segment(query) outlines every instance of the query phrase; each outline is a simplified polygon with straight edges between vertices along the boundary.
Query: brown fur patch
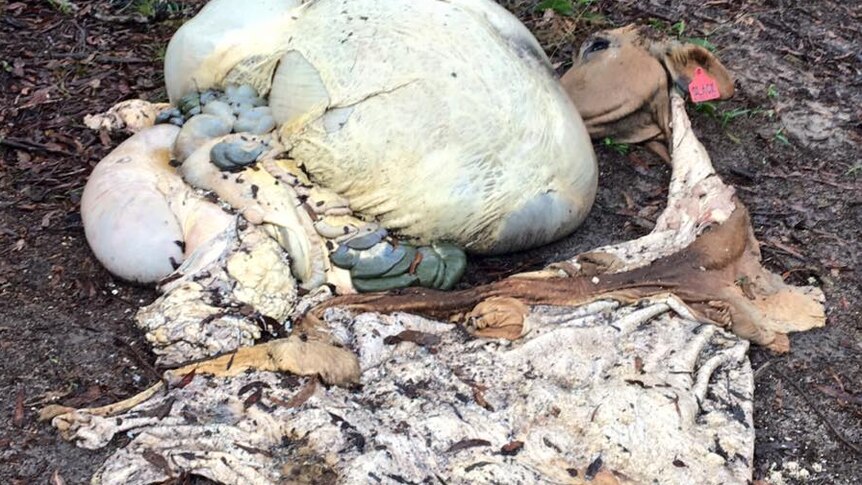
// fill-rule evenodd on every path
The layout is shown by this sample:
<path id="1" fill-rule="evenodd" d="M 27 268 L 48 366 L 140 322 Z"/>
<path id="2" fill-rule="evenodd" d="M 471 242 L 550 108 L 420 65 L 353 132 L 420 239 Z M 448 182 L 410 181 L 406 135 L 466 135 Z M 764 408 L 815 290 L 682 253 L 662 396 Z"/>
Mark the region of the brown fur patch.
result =
<path id="1" fill-rule="evenodd" d="M 651 28 L 629 26 L 597 33 L 588 38 L 581 49 L 582 53 L 571 69 L 562 76 L 561 83 L 582 116 L 590 134 L 594 139 L 611 138 L 620 143 L 644 143 L 664 160 L 669 161 L 670 157 L 666 144 L 670 137 L 670 102 L 669 93 L 673 86 L 668 80 L 685 89 L 693 77 L 696 68 L 700 67 L 717 82 L 722 99 L 729 99 L 734 93 L 733 81 L 727 70 L 713 54 L 700 46 L 662 39 Z M 600 39 L 609 43 L 606 49 L 590 52 L 588 46 Z"/>

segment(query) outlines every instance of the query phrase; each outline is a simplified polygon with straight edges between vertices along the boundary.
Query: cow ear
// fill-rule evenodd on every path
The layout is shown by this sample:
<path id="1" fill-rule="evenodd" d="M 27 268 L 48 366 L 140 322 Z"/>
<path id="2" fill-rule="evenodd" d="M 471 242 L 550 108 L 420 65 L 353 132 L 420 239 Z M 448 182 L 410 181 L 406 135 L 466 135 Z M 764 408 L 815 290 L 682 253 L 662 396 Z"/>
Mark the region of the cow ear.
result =
<path id="1" fill-rule="evenodd" d="M 653 52 L 663 63 L 677 86 L 685 92 L 688 92 L 689 84 L 694 77 L 696 68 L 702 68 L 710 77 L 716 81 L 719 91 L 720 99 L 724 100 L 732 97 L 735 91 L 732 77 L 716 56 L 706 49 L 698 45 L 692 44 L 685 44 L 678 42 L 673 42 L 658 47 L 659 52 L 655 52 L 655 46 Z"/>

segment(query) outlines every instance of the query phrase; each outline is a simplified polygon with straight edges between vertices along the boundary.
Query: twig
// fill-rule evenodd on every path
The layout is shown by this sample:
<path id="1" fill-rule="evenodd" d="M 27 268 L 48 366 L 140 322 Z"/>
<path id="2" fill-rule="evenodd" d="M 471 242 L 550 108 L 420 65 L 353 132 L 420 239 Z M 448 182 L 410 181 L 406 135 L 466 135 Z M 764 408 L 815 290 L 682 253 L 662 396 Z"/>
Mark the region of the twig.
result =
<path id="1" fill-rule="evenodd" d="M 95 61 L 98 62 L 110 64 L 136 64 L 149 63 L 154 61 L 139 58 L 129 57 L 128 58 L 108 56 L 100 56 L 95 57 Z"/>
<path id="2" fill-rule="evenodd" d="M 135 24 L 149 24 L 153 21 L 149 17 L 136 13 L 125 15 L 111 15 L 98 12 L 94 14 L 95 18 L 103 22 L 117 23 L 126 24 L 130 23 Z"/>
<path id="3" fill-rule="evenodd" d="M 94 55 L 90 53 L 80 52 L 76 53 L 57 53 L 50 56 L 54 59 L 61 59 L 84 60 L 92 56 L 95 62 L 105 63 L 126 64 L 147 63 L 154 62 L 150 60 L 133 57 L 121 57 L 101 55 Z"/>
<path id="4" fill-rule="evenodd" d="M 845 190 L 852 191 L 858 190 L 858 187 L 849 186 L 845 184 L 842 184 L 817 177 L 813 177 L 797 173 L 793 173 L 791 174 L 782 175 L 776 174 L 758 174 L 761 176 L 767 178 L 779 179 L 786 180 L 792 178 L 803 178 L 807 180 Z"/>
<path id="5" fill-rule="evenodd" d="M 862 455 L 862 448 L 845 438 L 810 399 L 807 395 L 796 382 L 790 379 L 777 367 L 773 367 L 774 371 L 785 381 L 793 387 L 820 419 L 831 431 L 838 440 L 857 454 Z"/>
<path id="6" fill-rule="evenodd" d="M 791 247 L 778 241 L 774 240 L 768 240 L 766 241 L 761 241 L 761 247 L 768 247 L 786 254 L 804 262 L 808 262 L 808 258 Z"/>
<path id="7" fill-rule="evenodd" d="M 767 362 L 760 366 L 753 374 L 753 379 L 756 381 L 764 371 L 768 369 L 772 364 L 772 361 L 767 361 Z"/>
<path id="8" fill-rule="evenodd" d="M 164 382 L 164 378 L 162 374 L 157 371 L 133 346 L 124 340 L 118 337 L 114 337 L 115 342 L 120 344 L 130 351 L 131 354 L 138 363 L 146 370 L 150 373 L 158 380 Z"/>
<path id="9" fill-rule="evenodd" d="M 27 151 L 43 151 L 49 153 L 62 155 L 72 157 L 75 155 L 67 151 L 50 147 L 46 145 L 26 140 L 13 138 L 0 138 L 0 146 L 4 146 Z"/>

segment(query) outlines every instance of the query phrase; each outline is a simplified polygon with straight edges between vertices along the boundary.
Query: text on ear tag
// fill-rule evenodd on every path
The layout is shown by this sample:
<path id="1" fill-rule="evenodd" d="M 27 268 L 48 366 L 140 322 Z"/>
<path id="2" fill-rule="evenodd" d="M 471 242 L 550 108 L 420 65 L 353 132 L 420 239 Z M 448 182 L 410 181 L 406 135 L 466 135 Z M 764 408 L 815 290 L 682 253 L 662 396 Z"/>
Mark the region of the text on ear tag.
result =
<path id="1" fill-rule="evenodd" d="M 707 74 L 702 68 L 698 67 L 695 71 L 694 77 L 689 84 L 689 93 L 693 102 L 698 103 L 720 98 L 720 93 L 716 81 Z"/>

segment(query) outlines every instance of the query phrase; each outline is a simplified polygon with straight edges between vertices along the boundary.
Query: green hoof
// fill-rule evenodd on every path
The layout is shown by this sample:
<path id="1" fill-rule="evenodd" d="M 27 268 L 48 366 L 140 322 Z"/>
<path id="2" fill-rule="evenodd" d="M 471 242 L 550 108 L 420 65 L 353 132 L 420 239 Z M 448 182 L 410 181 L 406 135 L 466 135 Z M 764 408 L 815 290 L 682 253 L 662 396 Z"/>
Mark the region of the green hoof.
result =
<path id="1" fill-rule="evenodd" d="M 451 290 L 458 282 L 462 277 L 466 268 L 466 255 L 464 251 L 456 246 L 447 243 L 445 244 L 436 244 L 432 246 L 440 256 L 445 264 L 445 271 L 441 282 L 436 287 L 442 290 Z"/>
<path id="2" fill-rule="evenodd" d="M 359 258 L 359 252 L 356 251 L 346 246 L 340 245 L 330 256 L 331 262 L 336 266 L 343 269 L 350 269 L 354 267 Z"/>
<path id="3" fill-rule="evenodd" d="M 420 281 L 416 275 L 407 274 L 403 274 L 399 276 L 384 278 L 366 279 L 356 278 L 352 280 L 353 285 L 356 290 L 363 293 L 387 291 L 416 285 Z"/>
<path id="4" fill-rule="evenodd" d="M 422 287 L 431 288 L 435 288 L 434 284 L 444 264 L 441 257 L 430 247 L 422 247 L 417 250 L 422 258 L 415 271 L 416 276 L 419 278 L 419 283 Z"/>
<path id="5" fill-rule="evenodd" d="M 217 144 L 211 149 L 210 156 L 211 162 L 221 170 L 226 171 L 235 171 L 240 170 L 249 165 L 253 165 L 264 152 L 266 148 L 262 143 L 254 143 L 232 142 L 224 141 Z"/>
<path id="6" fill-rule="evenodd" d="M 431 288 L 438 289 L 442 288 L 446 274 L 446 266 L 442 259 L 438 266 L 434 281 Z"/>
<path id="7" fill-rule="evenodd" d="M 410 244 L 400 244 L 395 246 L 385 241 L 378 242 L 366 249 L 362 249 L 373 241 L 382 239 L 386 233 L 380 229 L 346 241 L 331 254 L 330 259 L 335 266 L 349 270 L 354 287 L 359 292 L 384 291 L 416 285 L 428 288 L 447 290 L 453 289 L 463 275 L 466 267 L 466 256 L 463 250 L 456 246 L 446 243 L 435 244 L 418 248 Z"/>
<path id="8" fill-rule="evenodd" d="M 387 233 L 385 229 L 380 228 L 369 233 L 359 235 L 344 242 L 347 247 L 358 250 L 364 250 L 372 248 L 375 245 L 379 243 L 386 237 Z"/>
<path id="9" fill-rule="evenodd" d="M 234 131 L 238 133 L 249 133 L 257 135 L 262 135 L 271 131 L 275 128 L 276 124 L 270 107 L 257 107 L 240 113 L 237 120 L 234 124 Z"/>
<path id="10" fill-rule="evenodd" d="M 236 120 L 229 105 L 225 102 L 216 100 L 204 105 L 202 109 L 202 113 L 218 117 L 223 120 L 228 124 L 232 126 L 235 124 Z"/>
<path id="11" fill-rule="evenodd" d="M 383 278 L 399 276 L 407 273 L 413 263 L 417 253 L 417 249 L 412 246 L 403 244 L 399 247 L 404 248 L 405 253 L 402 259 L 397 263 L 388 271 L 380 276 Z"/>
<path id="12" fill-rule="evenodd" d="M 390 244 L 386 242 L 382 242 L 359 254 L 358 260 L 350 271 L 352 278 L 369 278 L 381 276 L 390 270 L 405 257 L 406 251 L 403 246 L 394 247 Z"/>
<path id="13" fill-rule="evenodd" d="M 155 119 L 154 124 L 158 124 L 171 123 L 175 119 L 185 120 L 182 113 L 178 108 L 171 108 L 161 112 L 157 115 Z"/>
<path id="14" fill-rule="evenodd" d="M 213 90 L 208 90 L 201 93 L 199 97 L 199 102 L 201 105 L 205 105 L 211 102 L 215 101 L 219 99 L 222 94 L 218 92 Z"/>
<path id="15" fill-rule="evenodd" d="M 184 96 L 178 101 L 177 106 L 183 114 L 188 115 L 192 115 L 192 111 L 200 110 L 200 96 L 196 91 L 195 93 L 191 93 Z"/>
<path id="16" fill-rule="evenodd" d="M 247 83 L 242 85 L 231 85 L 226 87 L 225 92 L 225 96 L 230 103 L 237 105 L 247 105 L 254 107 L 264 106 L 267 103 L 259 95 L 256 89 Z"/>

